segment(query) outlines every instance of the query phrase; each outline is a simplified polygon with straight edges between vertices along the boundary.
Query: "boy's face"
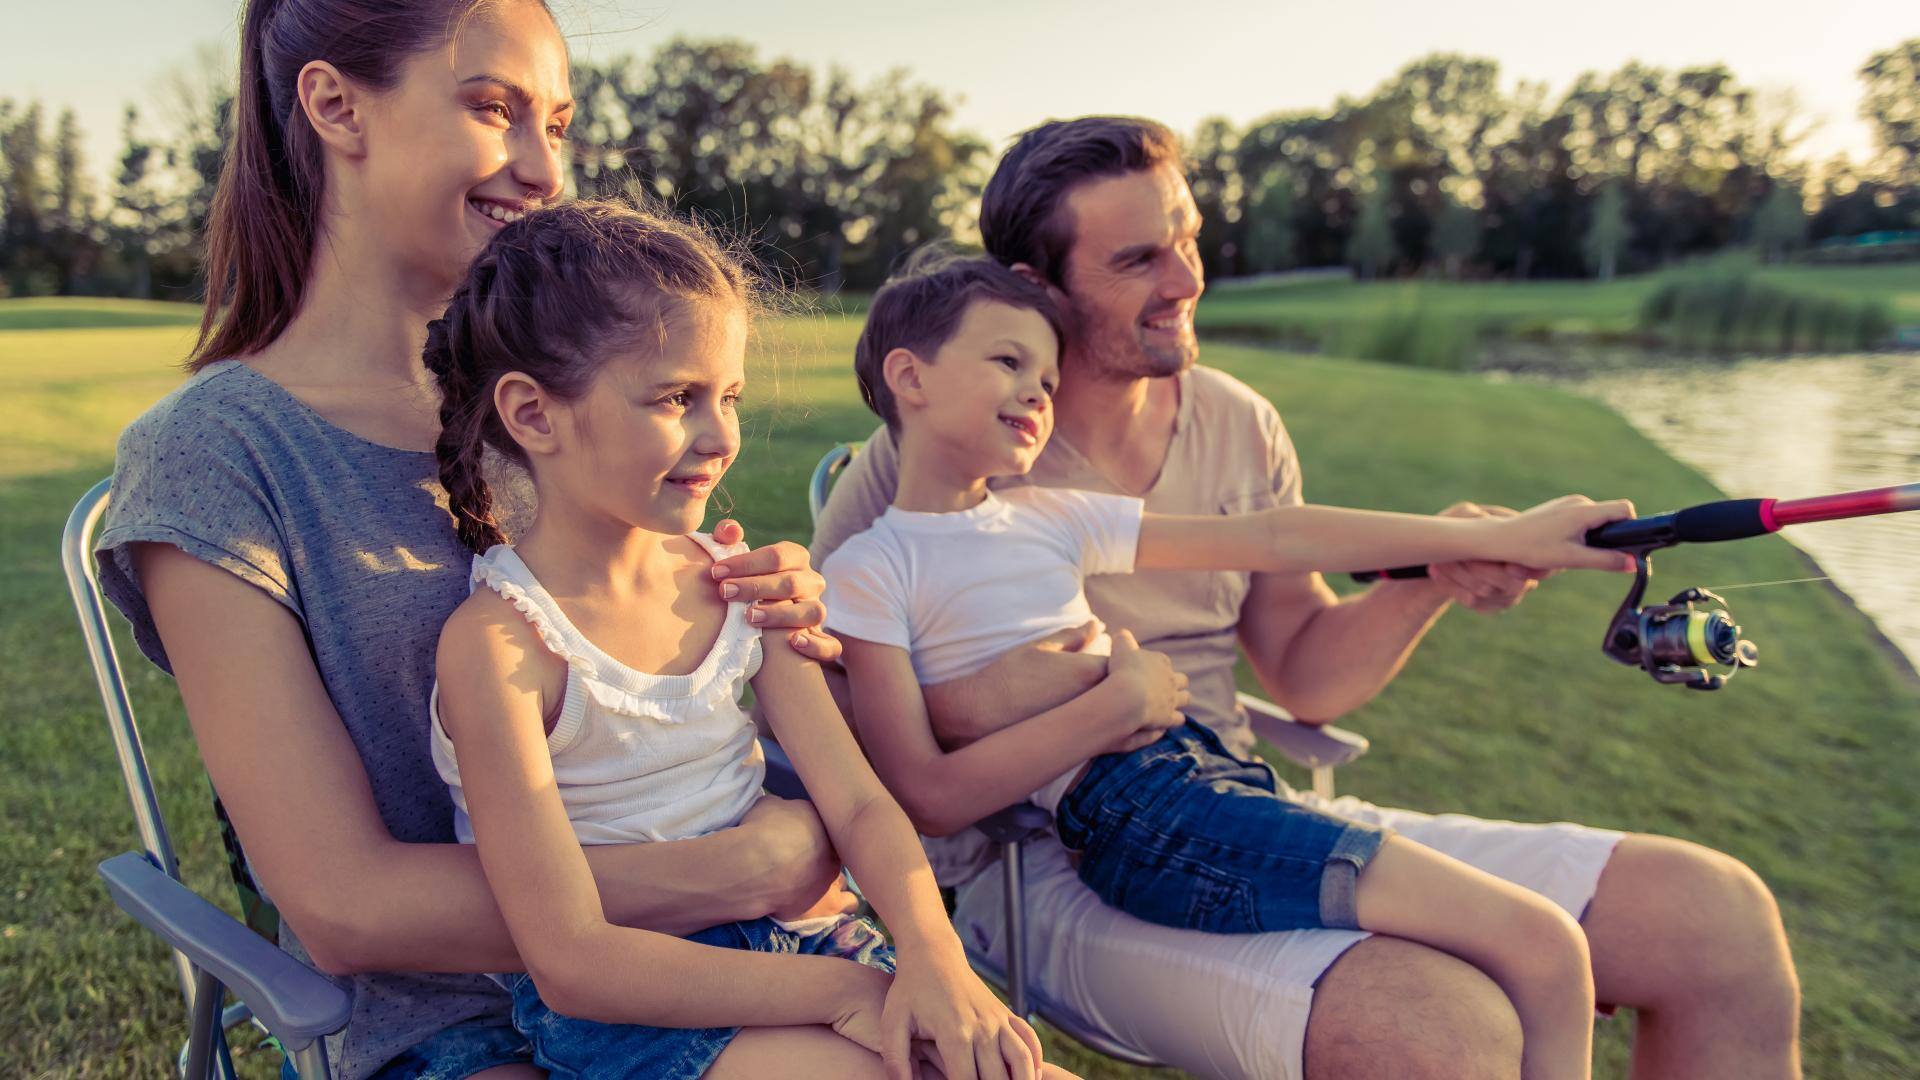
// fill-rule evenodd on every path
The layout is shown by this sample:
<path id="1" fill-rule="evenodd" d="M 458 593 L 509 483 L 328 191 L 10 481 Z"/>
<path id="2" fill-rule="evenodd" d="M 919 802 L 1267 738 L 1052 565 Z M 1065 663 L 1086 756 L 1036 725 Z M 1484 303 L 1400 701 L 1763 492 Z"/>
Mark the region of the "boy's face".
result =
<path id="1" fill-rule="evenodd" d="M 956 452 L 953 460 L 974 478 L 1026 474 L 1053 433 L 1052 396 L 1059 383 L 1058 344 L 1050 324 L 1035 311 L 985 299 L 970 304 L 953 336 L 935 354 L 931 362 L 917 365 L 926 403 L 905 422 L 926 432 L 937 444 Z"/>

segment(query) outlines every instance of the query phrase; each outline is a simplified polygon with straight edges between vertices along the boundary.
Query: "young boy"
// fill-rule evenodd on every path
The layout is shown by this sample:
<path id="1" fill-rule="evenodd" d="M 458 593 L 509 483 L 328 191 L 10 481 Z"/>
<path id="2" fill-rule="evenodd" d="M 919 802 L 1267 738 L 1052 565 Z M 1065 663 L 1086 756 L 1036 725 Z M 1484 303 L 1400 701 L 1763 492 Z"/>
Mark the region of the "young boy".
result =
<path id="1" fill-rule="evenodd" d="M 981 808 L 1031 799 L 1054 814 L 1060 840 L 1078 855 L 1080 877 L 1104 902 L 1153 923 L 1220 933 L 1353 926 L 1408 937 L 1463 955 L 1508 989 L 1543 1068 L 1527 1075 L 1579 1075 L 1588 1052 L 1592 984 L 1578 927 L 1551 902 L 1417 845 L 1281 798 L 1269 767 L 1231 755 L 1207 727 L 1180 717 L 1185 680 L 1119 628 L 1088 647 L 1110 655 L 1108 678 L 1084 695 L 960 746 L 942 746 L 929 721 L 920 688 L 973 674 L 1007 651 L 1093 618 L 1081 586 L 1085 575 L 1149 570 L 1343 571 L 1475 558 L 1547 568 L 1619 569 L 1624 556 L 1583 546 L 1584 530 L 1633 513 L 1626 502 L 1597 505 L 1573 495 L 1506 519 L 1454 519 L 1297 505 L 1222 517 L 1144 514 L 1137 498 L 1019 484 L 1051 434 L 1064 325 L 1046 290 L 989 261 L 949 259 L 915 266 L 877 292 L 854 361 L 864 400 L 888 423 L 900 455 L 899 491 L 884 515 L 825 561 L 827 627 L 843 639 L 859 735 L 877 770 L 925 834 L 960 832 Z"/>

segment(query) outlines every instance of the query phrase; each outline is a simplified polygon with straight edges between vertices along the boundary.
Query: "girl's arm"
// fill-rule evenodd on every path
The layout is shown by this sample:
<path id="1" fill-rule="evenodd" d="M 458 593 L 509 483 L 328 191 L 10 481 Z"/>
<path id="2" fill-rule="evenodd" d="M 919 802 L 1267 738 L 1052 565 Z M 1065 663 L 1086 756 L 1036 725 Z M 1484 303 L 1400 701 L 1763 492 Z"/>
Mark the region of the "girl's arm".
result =
<path id="1" fill-rule="evenodd" d="M 846 636 L 842 661 L 850 678 L 853 710 L 868 757 L 920 832 L 933 836 L 951 835 L 989 814 L 1024 800 L 1045 783 L 1102 753 L 1113 751 L 1142 730 L 1158 731 L 1183 722 L 1178 710 L 1187 702 L 1186 677 L 1173 671 L 1165 655 L 1139 650 L 1127 630 L 1114 633 L 1114 654 L 1107 662 L 1107 675 L 1090 689 L 1072 699 L 950 751 L 937 742 L 906 650 Z"/>
<path id="2" fill-rule="evenodd" d="M 544 731 L 540 663 L 551 660 L 534 631 L 505 599 L 478 592 L 449 619 L 440 641 L 437 664 L 442 722 L 454 744 L 479 857 L 515 944 L 549 1008 L 583 1019 L 677 1027 L 768 1026 L 841 1022 L 873 1008 L 886 992 L 885 975 L 834 957 L 779 955 L 706 946 L 609 922 L 602 907 L 592 872 L 559 796 Z"/>
<path id="3" fill-rule="evenodd" d="M 1588 547 L 1581 541 L 1587 529 L 1634 515 L 1631 504 L 1623 500 L 1598 504 L 1579 496 L 1564 496 L 1511 518 L 1455 518 L 1314 506 L 1286 506 L 1244 515 L 1210 516 L 1143 515 L 1136 557 L 1138 569 L 1239 570 L 1273 573 L 1338 572 L 1479 559 L 1550 569 L 1620 569 L 1627 557 L 1618 552 Z"/>
<path id="4" fill-rule="evenodd" d="M 818 666 L 788 649 L 782 635 L 768 634 L 762 665 L 754 680 L 756 697 L 818 808 L 832 838 L 897 944 L 899 967 L 884 1023 L 888 1060 L 904 1062 L 911 1037 L 934 1042 L 948 1077 L 974 1077 L 976 1060 L 1003 1063 L 987 1074 L 1026 1076 L 1038 1069 L 1041 1053 L 1037 1036 L 974 977 L 941 902 L 935 880 L 910 822 L 870 768 L 831 697 Z"/>
<path id="5" fill-rule="evenodd" d="M 297 618 L 257 588 L 168 544 L 144 543 L 133 548 L 138 576 L 171 663 L 201 755 L 263 886 L 321 969 L 335 975 L 367 971 L 509 972 L 523 967 L 471 846 L 395 841 L 380 817 L 362 763 L 319 678 Z M 804 904 L 824 890 L 839 863 L 830 846 L 816 841 L 800 807 L 753 825 L 681 842 L 597 848 L 591 857 L 609 917 L 670 932 L 690 932 L 726 919 L 745 919 Z"/>

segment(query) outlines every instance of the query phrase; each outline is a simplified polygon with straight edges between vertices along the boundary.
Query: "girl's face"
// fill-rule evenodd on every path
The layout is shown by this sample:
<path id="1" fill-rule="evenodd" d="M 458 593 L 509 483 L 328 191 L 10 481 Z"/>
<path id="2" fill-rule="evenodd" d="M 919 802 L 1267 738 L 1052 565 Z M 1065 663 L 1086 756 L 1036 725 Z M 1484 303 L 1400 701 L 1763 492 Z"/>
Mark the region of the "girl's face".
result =
<path id="1" fill-rule="evenodd" d="M 396 87 L 373 102 L 367 124 L 365 153 L 352 171 L 356 197 L 352 203 L 374 236 L 398 257 L 401 271 L 450 292 L 489 238 L 508 221 L 560 195 L 565 181 L 566 128 L 571 116 L 568 56 L 556 26 L 540 4 L 517 0 L 483 8 L 464 23 L 450 43 L 406 60 Z"/>
<path id="2" fill-rule="evenodd" d="M 737 405 L 743 390 L 747 319 L 741 304 L 722 301 L 681 302 L 666 320 L 663 340 L 616 346 L 583 397 L 560 407 L 558 452 L 543 466 L 542 475 L 565 483 L 576 502 L 626 525 L 675 536 L 701 527 L 709 498 L 740 450 L 740 432 Z"/>

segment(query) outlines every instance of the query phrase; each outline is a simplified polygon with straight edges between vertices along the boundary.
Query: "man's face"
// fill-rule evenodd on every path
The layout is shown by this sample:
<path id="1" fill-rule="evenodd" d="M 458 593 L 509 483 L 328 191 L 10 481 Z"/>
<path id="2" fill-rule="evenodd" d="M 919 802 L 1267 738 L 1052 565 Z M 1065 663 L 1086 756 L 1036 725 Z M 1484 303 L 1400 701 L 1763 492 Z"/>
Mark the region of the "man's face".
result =
<path id="1" fill-rule="evenodd" d="M 1063 207 L 1075 229 L 1065 266 L 1064 285 L 1076 317 L 1076 332 L 1070 344 L 1072 376 L 1118 378 L 1167 377 L 1191 367 L 1197 360 L 1198 346 L 1193 327 L 1194 309 L 1205 285 L 1196 242 L 1201 220 L 1187 183 L 1175 166 L 1167 165 L 1086 182 L 1068 193 Z"/>

